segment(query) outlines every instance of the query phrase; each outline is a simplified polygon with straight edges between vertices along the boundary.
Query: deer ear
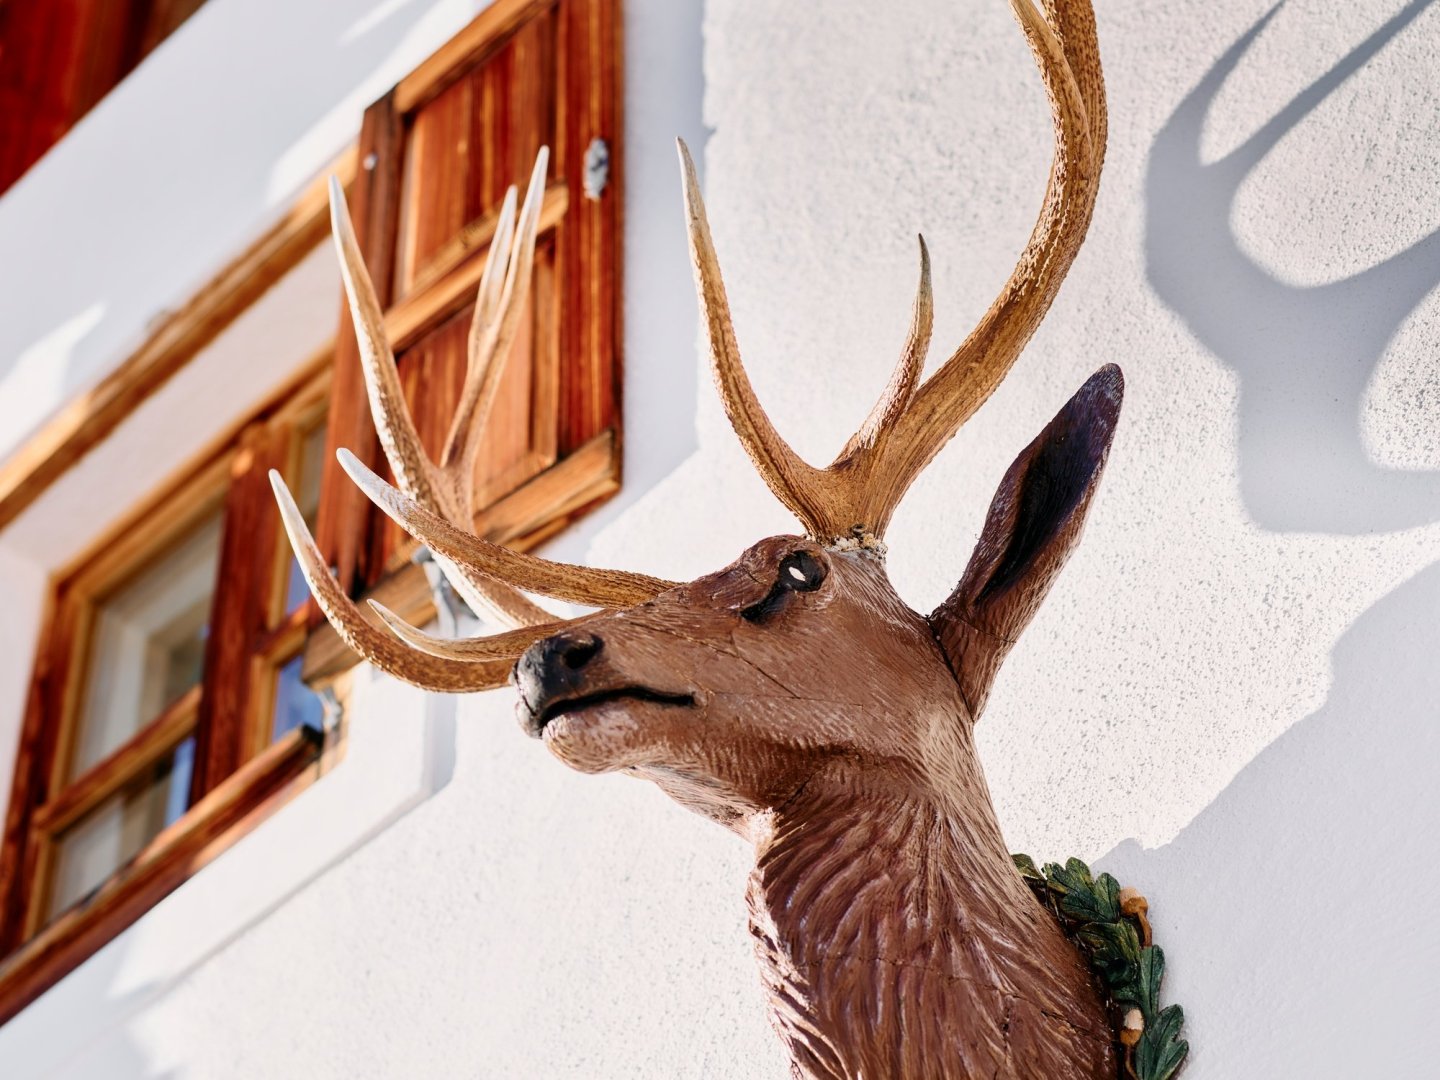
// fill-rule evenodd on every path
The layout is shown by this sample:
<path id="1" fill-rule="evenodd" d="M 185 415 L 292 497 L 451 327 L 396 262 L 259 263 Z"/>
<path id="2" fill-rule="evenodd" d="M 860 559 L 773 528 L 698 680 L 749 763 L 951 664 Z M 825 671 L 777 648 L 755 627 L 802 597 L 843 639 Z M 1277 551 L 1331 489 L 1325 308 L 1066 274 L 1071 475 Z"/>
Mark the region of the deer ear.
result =
<path id="1" fill-rule="evenodd" d="M 1080 535 L 1089 504 L 1099 481 L 1118 420 L 1124 385 L 1120 368 L 1109 364 L 1091 377 L 1008 469 L 991 504 L 980 539 L 960 584 L 928 620 L 948 659 L 973 718 L 978 719 L 999 666 L 1040 605 Z"/>

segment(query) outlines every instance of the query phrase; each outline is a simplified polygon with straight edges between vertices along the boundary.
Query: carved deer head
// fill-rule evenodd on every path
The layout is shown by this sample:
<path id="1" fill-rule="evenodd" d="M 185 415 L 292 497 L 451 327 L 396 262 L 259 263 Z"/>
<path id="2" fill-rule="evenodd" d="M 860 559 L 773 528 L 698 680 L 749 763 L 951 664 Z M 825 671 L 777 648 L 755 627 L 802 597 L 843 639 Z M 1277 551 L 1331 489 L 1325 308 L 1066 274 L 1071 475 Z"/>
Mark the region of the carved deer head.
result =
<path id="1" fill-rule="evenodd" d="M 758 845 L 750 905 L 774 1015 L 802 1076 L 1019 1075 L 1114 1077 L 1110 1034 L 1094 988 L 1071 948 L 1012 871 L 974 750 L 972 732 L 1002 659 L 1034 613 L 1078 537 L 1116 426 L 1123 382 L 1113 365 L 1093 376 L 1017 459 L 1000 483 L 976 550 L 954 594 L 927 618 L 909 609 L 886 580 L 882 538 L 896 505 L 917 475 L 999 384 L 1046 312 L 1082 240 L 1091 215 L 1105 143 L 1105 109 L 1092 12 L 1086 0 L 1046 0 L 1046 17 L 1027 0 L 1011 0 L 1045 80 L 1054 116 L 1057 149 L 1040 218 L 1012 276 L 970 337 L 922 383 L 932 324 L 930 263 L 922 240 L 919 294 L 900 361 L 879 402 L 830 467 L 814 468 L 791 451 L 758 404 L 742 365 L 692 161 L 680 145 L 691 252 L 718 387 L 731 423 L 773 493 L 801 519 L 806 535 L 762 539 L 726 569 L 683 585 L 631 573 L 563 565 L 502 548 L 471 534 L 474 449 L 525 299 L 546 163 L 542 150 L 517 224 L 511 189 L 478 292 L 465 393 L 440 464 L 427 460 L 406 410 L 379 312 L 337 187 L 333 192 L 333 223 L 374 415 L 398 490 L 342 450 L 344 468 L 385 512 L 432 549 L 449 579 L 478 613 L 504 618 L 514 629 L 487 638 L 438 640 L 373 604 L 392 634 L 371 625 L 333 579 L 280 479 L 274 479 L 286 526 L 319 604 L 348 643 L 383 671 L 430 690 L 456 692 L 495 688 L 514 675 L 522 725 L 567 764 L 584 771 L 631 770 Z M 598 613 L 557 623 L 519 590 L 600 607 Z"/>

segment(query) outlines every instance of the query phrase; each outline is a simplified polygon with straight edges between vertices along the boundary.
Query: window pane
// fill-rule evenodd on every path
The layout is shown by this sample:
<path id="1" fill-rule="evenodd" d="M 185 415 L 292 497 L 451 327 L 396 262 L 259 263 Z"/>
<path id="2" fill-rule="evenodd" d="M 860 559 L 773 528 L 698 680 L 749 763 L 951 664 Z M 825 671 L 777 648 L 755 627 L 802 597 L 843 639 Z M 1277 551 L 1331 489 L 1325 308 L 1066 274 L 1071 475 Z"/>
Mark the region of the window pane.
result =
<path id="1" fill-rule="evenodd" d="M 184 742 L 55 839 L 52 883 L 47 921 L 86 896 L 137 853 L 163 829 L 181 817 L 188 807 L 194 751 L 193 736 Z"/>
<path id="2" fill-rule="evenodd" d="M 298 473 L 292 492 L 307 524 L 313 533 L 319 504 L 326 438 L 326 425 L 322 423 L 303 436 Z M 285 610 L 288 614 L 309 599 L 309 591 L 298 562 L 292 554 L 288 564 Z M 290 545 L 282 538 L 286 551 Z"/>
<path id="3" fill-rule="evenodd" d="M 323 708 L 320 698 L 300 680 L 303 655 L 296 657 L 282 667 L 277 674 L 273 716 L 272 741 L 301 726 L 308 726 L 320 731 L 323 725 Z"/>
<path id="4" fill-rule="evenodd" d="M 220 520 L 218 515 L 207 520 L 167 554 L 98 603 L 92 633 L 91 648 L 75 750 L 70 771 L 72 778 L 100 761 L 201 680 L 209 616 L 220 546 Z"/>

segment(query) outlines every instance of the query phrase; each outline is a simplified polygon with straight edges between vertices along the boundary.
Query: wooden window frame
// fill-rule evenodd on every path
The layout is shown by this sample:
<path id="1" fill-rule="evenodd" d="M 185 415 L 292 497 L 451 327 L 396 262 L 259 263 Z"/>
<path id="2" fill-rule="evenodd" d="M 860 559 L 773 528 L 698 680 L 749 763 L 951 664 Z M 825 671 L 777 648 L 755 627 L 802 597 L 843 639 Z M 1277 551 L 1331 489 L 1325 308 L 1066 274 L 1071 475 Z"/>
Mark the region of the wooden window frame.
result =
<path id="1" fill-rule="evenodd" d="M 347 312 L 342 304 L 336 341 L 260 408 L 232 425 L 80 557 L 52 577 L 0 847 L 0 1025 L 7 1021 L 330 767 L 343 750 L 343 728 L 322 737 L 301 727 L 266 745 L 258 721 L 282 665 L 301 655 L 305 683 L 344 692 L 344 674 L 357 662 L 311 602 L 281 618 L 256 597 L 273 598 L 289 564 L 265 475 L 271 465 L 289 472 L 298 438 L 276 441 L 274 431 L 327 404 L 327 446 L 316 538 L 353 595 L 371 595 L 417 623 L 433 616 L 433 599 L 422 571 L 399 550 L 378 567 L 365 562 L 369 503 L 337 466 L 332 451 L 342 445 L 375 462 L 378 450 Z M 541 232 L 566 262 L 556 273 L 565 383 L 554 390 L 558 432 L 553 460 L 477 513 L 475 529 L 483 537 L 521 549 L 534 547 L 619 490 L 621 463 L 621 245 L 622 205 L 620 0 L 497 0 L 365 113 L 359 141 L 326 171 L 339 176 L 383 304 L 388 302 L 399 221 L 405 128 L 410 116 L 495 52 L 534 17 L 552 14 L 559 28 L 553 172 L 542 209 Z M 71 723 L 58 721 L 74 706 L 83 659 L 85 605 L 139 560 L 202 515 L 208 499 L 225 501 L 220 566 L 238 546 L 268 548 L 215 592 L 205 686 L 184 696 L 93 769 L 59 790 Z M 306 256 L 329 232 L 323 177 L 280 219 L 95 388 L 60 412 L 0 466 L 0 528 L 9 523 Z M 144 763 L 154 760 L 193 730 L 197 736 L 190 808 L 84 899 L 41 928 L 47 838 L 100 803 Z M 494 221 L 470 222 L 420 289 L 386 309 L 386 324 L 398 351 L 465 307 L 477 285 Z M 584 195 L 585 150 L 596 137 L 607 143 L 611 172 L 600 199 Z"/>
<path id="2" fill-rule="evenodd" d="M 613 495 L 621 487 L 622 415 L 621 239 L 623 198 L 621 13 L 619 0 L 498 0 L 366 111 L 357 149 L 358 171 L 350 199 L 352 219 L 384 312 L 386 329 L 397 355 L 472 301 L 495 224 L 493 216 L 472 222 L 425 268 L 423 285 L 392 303 L 408 132 L 418 111 L 498 52 L 534 19 L 553 16 L 558 34 L 555 140 L 539 231 L 556 245 L 561 338 L 556 450 L 553 462 L 476 512 L 475 533 L 518 550 L 532 549 Z M 316 541 L 351 596 L 374 598 L 419 625 L 434 616 L 433 599 L 422 570 L 408 558 L 415 546 L 407 541 L 381 561 L 374 538 L 380 517 L 334 461 L 333 450 L 344 447 L 383 472 L 385 467 L 374 430 L 348 313 L 342 313 L 329 432 L 330 444 Z M 316 612 L 303 670 L 307 683 L 324 683 L 358 659 Z M 604 140 L 609 152 L 609 179 L 599 199 L 584 193 L 585 152 L 595 138 Z"/>
<path id="3" fill-rule="evenodd" d="M 307 605 L 281 612 L 289 561 L 266 475 L 272 466 L 293 477 L 302 434 L 324 415 L 329 396 L 332 350 L 327 346 L 260 406 L 216 439 L 53 578 L 29 694 L 0 858 L 0 1025 L 13 1016 L 329 768 L 342 750 L 341 734 L 299 727 L 271 741 L 267 726 L 276 672 L 305 645 Z M 65 781 L 96 601 L 157 557 L 217 510 L 222 516 L 217 588 L 213 595 L 204 680 L 143 725 L 126 742 L 74 779 Z M 54 838 L 192 734 L 196 739 L 189 808 L 87 896 L 44 925 Z"/>

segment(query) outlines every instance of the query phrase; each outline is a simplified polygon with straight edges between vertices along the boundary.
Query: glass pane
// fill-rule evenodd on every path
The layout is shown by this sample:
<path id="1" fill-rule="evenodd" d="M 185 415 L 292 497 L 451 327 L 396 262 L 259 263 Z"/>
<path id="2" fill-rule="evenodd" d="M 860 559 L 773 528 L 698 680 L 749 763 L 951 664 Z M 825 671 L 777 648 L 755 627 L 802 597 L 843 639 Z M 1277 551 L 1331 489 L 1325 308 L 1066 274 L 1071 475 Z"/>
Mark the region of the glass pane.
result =
<path id="1" fill-rule="evenodd" d="M 109 755 L 138 730 L 201 680 L 209 616 L 220 546 L 220 520 L 217 514 L 188 535 L 179 545 L 97 604 L 78 732 L 70 772 L 72 779 Z"/>
<path id="2" fill-rule="evenodd" d="M 323 727 L 323 710 L 321 699 L 302 682 L 300 676 L 303 656 L 297 656 L 282 667 L 277 674 L 273 716 L 272 741 L 301 726 L 308 726 L 318 730 Z"/>
<path id="3" fill-rule="evenodd" d="M 169 825 L 181 817 L 188 807 L 194 752 L 193 736 L 180 744 L 172 752 L 131 780 L 125 787 L 55 838 L 48 921 L 89 894 Z"/>
<path id="4" fill-rule="evenodd" d="M 326 439 L 326 425 L 322 423 L 303 436 L 298 473 L 291 491 L 313 534 L 319 505 Z M 309 591 L 298 563 L 292 553 L 288 565 L 285 608 L 286 613 L 293 611 L 308 599 Z M 289 550 L 288 542 L 282 538 L 285 550 Z"/>

